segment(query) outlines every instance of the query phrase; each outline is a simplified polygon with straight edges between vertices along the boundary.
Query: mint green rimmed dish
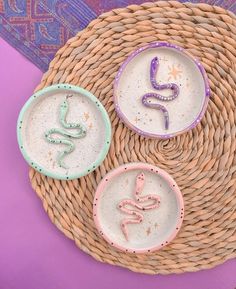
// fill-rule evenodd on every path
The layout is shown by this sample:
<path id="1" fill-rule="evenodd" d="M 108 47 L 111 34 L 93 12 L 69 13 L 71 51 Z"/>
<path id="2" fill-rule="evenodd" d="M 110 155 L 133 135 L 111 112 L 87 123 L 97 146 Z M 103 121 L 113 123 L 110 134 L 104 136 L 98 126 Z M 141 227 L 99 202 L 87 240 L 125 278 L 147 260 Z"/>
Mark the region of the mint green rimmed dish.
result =
<path id="1" fill-rule="evenodd" d="M 88 174 L 97 168 L 104 160 L 108 152 L 111 141 L 111 126 L 109 117 L 105 109 L 99 100 L 90 92 L 80 87 L 68 84 L 57 84 L 45 88 L 37 92 L 30 97 L 21 110 L 17 122 L 17 137 L 19 146 L 22 154 L 28 164 L 39 172 L 45 175 L 56 179 L 69 180 L 79 178 Z M 81 127 L 85 127 L 86 133 L 80 138 L 76 138 L 61 134 L 51 133 L 52 129 L 60 130 L 68 134 L 80 132 L 79 128 L 69 128 L 62 126 L 63 122 L 60 120 L 64 117 L 66 124 L 80 123 Z M 61 108 L 64 103 L 67 103 L 67 111 L 65 117 Z M 73 146 L 74 151 L 63 153 Z M 61 141 L 59 144 L 54 142 L 52 144 L 51 140 Z M 63 140 L 67 140 L 66 145 Z"/>

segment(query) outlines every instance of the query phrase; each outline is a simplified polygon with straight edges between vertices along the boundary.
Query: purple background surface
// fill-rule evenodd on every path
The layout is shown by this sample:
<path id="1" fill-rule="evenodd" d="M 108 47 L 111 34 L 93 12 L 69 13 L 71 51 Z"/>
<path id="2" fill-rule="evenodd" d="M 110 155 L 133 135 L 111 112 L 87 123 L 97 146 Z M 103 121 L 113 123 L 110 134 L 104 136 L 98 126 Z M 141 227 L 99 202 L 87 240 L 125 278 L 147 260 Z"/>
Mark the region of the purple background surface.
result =
<path id="1" fill-rule="evenodd" d="M 22 106 L 41 79 L 42 72 L 0 38 L 0 66 L 1 104 L 0 124 L 1 138 L 0 162 L 1 170 L 0 234 L 0 289 L 95 289 L 142 289 L 146 288 L 155 289 L 232 289 L 236 288 L 236 260 L 231 260 L 213 269 L 190 273 L 164 276 L 158 275 L 152 276 L 134 273 L 125 269 L 98 262 L 88 255 L 79 250 L 72 241 L 65 237 L 50 221 L 42 206 L 41 202 L 31 188 L 28 176 L 28 166 L 19 152 L 16 140 L 16 122 L 18 114 Z"/>

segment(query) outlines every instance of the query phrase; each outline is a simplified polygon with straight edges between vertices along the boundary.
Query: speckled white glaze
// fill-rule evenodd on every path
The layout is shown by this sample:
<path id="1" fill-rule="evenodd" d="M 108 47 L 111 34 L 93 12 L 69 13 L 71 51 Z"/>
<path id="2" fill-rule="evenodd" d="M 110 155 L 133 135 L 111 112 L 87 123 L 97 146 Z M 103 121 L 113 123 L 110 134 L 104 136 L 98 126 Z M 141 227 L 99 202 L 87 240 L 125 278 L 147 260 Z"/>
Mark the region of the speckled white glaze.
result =
<path id="1" fill-rule="evenodd" d="M 134 52 L 121 67 L 116 78 L 114 88 L 114 98 L 117 112 L 124 122 L 131 128 L 137 132 L 146 136 L 166 138 L 173 136 L 192 128 L 199 122 L 204 113 L 210 92 L 205 72 L 200 62 L 189 55 L 182 48 L 166 43 L 153 43 Z M 169 83 L 171 82 L 179 85 L 179 94 L 177 98 L 171 101 L 166 101 L 154 100 L 151 102 L 161 104 L 166 107 L 169 113 L 169 129 L 165 130 L 163 114 L 160 110 L 151 109 L 143 105 L 141 100 L 144 93 L 156 92 L 158 91 L 152 88 L 150 80 L 150 64 L 152 59 L 157 56 L 159 59 L 159 66 L 156 78 L 159 84 Z M 170 91 L 164 90 L 157 93 L 170 96 Z M 173 68 L 177 73 L 173 73 Z"/>
<path id="2" fill-rule="evenodd" d="M 88 98 L 89 93 L 79 88 L 73 86 L 69 86 L 65 88 L 59 85 L 59 88 L 52 89 L 41 94 L 31 101 L 31 102 L 20 116 L 18 126 L 18 133 L 20 145 L 27 160 L 30 164 L 41 172 L 53 177 L 63 179 L 71 179 L 92 171 L 104 158 L 108 150 L 110 142 L 110 124 L 109 119 L 104 109 L 101 104 L 94 96 Z M 53 144 L 47 141 L 45 137 L 45 132 L 53 128 L 61 128 L 59 111 L 61 103 L 65 100 L 67 95 L 72 96 L 68 98 L 69 109 L 66 118 L 68 123 L 82 123 L 86 128 L 86 136 L 80 139 L 73 139 L 75 146 L 74 151 L 64 157 L 64 161 L 68 168 L 60 167 L 57 161 L 58 154 L 64 150 L 66 146 L 62 144 Z M 54 138 L 63 138 L 63 136 L 56 134 Z M 73 132 L 73 129 L 69 131 Z"/>
<path id="3" fill-rule="evenodd" d="M 96 192 L 94 202 L 94 216 L 95 222 L 99 231 L 107 240 L 111 244 L 122 250 L 138 253 L 148 252 L 162 247 L 170 242 L 178 231 L 181 225 L 183 217 L 183 202 L 182 197 L 177 185 L 171 177 L 164 171 L 154 166 L 141 163 L 131 163 L 118 168 L 104 177 Z M 128 224 L 129 240 L 127 241 L 121 229 L 121 221 L 125 218 L 132 218 L 132 216 L 126 214 L 117 207 L 121 200 L 128 199 L 134 200 L 134 196 L 135 182 L 136 178 L 142 171 L 145 176 L 145 182 L 142 196 L 150 194 L 155 194 L 160 197 L 160 207 L 154 209 L 142 212 L 144 218 L 140 224 Z"/>

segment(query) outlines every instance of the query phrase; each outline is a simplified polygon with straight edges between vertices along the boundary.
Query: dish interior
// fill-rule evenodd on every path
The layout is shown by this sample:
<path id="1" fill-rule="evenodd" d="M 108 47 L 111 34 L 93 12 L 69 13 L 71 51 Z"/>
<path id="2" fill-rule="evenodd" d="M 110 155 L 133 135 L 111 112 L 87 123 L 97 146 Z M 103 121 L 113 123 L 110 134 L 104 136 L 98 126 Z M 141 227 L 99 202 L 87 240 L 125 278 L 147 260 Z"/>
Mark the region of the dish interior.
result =
<path id="1" fill-rule="evenodd" d="M 33 163 L 41 167 L 49 172 L 53 172 L 56 175 L 71 175 L 78 174 L 86 169 L 92 169 L 93 164 L 95 163 L 104 148 L 106 141 L 106 133 L 104 119 L 101 113 L 94 102 L 84 95 L 76 92 L 61 89 L 56 91 L 46 93 L 35 99 L 27 109 L 24 114 L 21 129 L 22 141 L 26 152 Z M 63 143 L 59 144 L 51 143 L 45 138 L 45 133 L 51 129 L 56 128 L 62 129 L 67 132 L 76 133 L 76 129 L 65 129 L 60 122 L 60 105 L 67 99 L 68 109 L 66 116 L 66 123 L 82 123 L 86 129 L 86 135 L 80 139 L 74 138 L 69 139 L 74 143 L 74 150 L 70 153 L 64 156 L 63 160 L 67 168 L 60 167 L 57 160 L 60 153 L 69 147 Z M 59 140 L 69 138 L 59 134 L 52 135 L 52 137 Z"/>
<path id="2" fill-rule="evenodd" d="M 170 184 L 161 176 L 155 173 L 145 170 L 133 169 L 115 176 L 108 180 L 107 184 L 103 190 L 97 202 L 97 218 L 99 221 L 101 229 L 104 235 L 108 237 L 110 241 L 119 246 L 132 250 L 143 250 L 158 246 L 165 243 L 176 230 L 176 227 L 180 218 L 180 209 L 176 194 L 171 184 Z M 136 177 L 143 172 L 145 176 L 145 181 L 142 196 L 154 194 L 160 197 L 160 203 L 159 207 L 151 210 L 142 211 L 143 217 L 143 222 L 136 224 L 128 224 L 127 226 L 129 238 L 127 241 L 121 229 L 121 222 L 126 218 L 134 218 L 119 210 L 119 204 L 122 200 L 127 199 L 134 200 L 134 193 L 136 181 Z"/>
<path id="3" fill-rule="evenodd" d="M 204 105 L 205 99 L 205 82 L 200 70 L 194 61 L 186 54 L 171 48 L 158 47 L 154 48 L 149 48 L 139 53 L 125 65 L 117 85 L 115 92 L 117 103 L 121 112 L 131 128 L 150 134 L 158 135 L 173 134 L 177 133 L 189 127 L 198 117 Z M 176 83 L 179 87 L 179 95 L 174 100 L 168 101 L 164 101 L 152 99 L 151 103 L 159 103 L 167 108 L 169 115 L 169 129 L 165 129 L 163 114 L 160 110 L 147 107 L 143 105 L 141 99 L 144 94 L 152 92 L 166 96 L 171 94 L 170 89 L 159 90 L 153 89 L 150 80 L 150 63 L 154 57 L 158 57 L 159 61 L 159 66 L 156 75 L 156 80 L 158 84 Z"/>

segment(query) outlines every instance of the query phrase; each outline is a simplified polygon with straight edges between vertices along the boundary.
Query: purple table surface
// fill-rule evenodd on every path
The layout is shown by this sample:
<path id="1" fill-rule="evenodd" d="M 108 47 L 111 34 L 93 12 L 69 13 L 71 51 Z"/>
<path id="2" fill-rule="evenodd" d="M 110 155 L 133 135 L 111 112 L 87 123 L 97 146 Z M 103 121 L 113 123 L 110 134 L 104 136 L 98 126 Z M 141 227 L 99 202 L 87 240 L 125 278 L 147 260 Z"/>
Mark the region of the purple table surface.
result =
<path id="1" fill-rule="evenodd" d="M 236 285 L 236 260 L 231 260 L 210 270 L 205 270 L 193 273 L 175 274 L 164 276 L 158 275 L 152 276 L 130 272 L 129 270 L 95 261 L 92 257 L 84 253 L 76 247 L 74 243 L 63 235 L 50 221 L 42 206 L 41 202 L 32 189 L 28 177 L 28 166 L 21 155 L 16 140 L 16 123 L 19 111 L 42 77 L 42 72 L 0 38 L 0 62 L 1 106 L 0 122 L 1 140 L 0 160 L 1 174 L 0 231 L 0 289 L 86 289 L 90 288 L 107 289 L 135 288 L 176 289 L 234 289 Z"/>

